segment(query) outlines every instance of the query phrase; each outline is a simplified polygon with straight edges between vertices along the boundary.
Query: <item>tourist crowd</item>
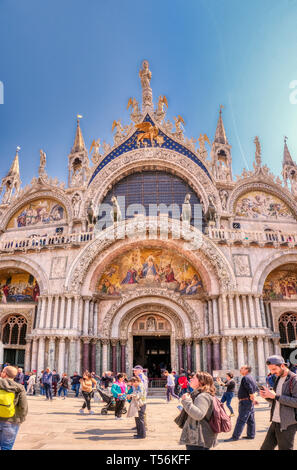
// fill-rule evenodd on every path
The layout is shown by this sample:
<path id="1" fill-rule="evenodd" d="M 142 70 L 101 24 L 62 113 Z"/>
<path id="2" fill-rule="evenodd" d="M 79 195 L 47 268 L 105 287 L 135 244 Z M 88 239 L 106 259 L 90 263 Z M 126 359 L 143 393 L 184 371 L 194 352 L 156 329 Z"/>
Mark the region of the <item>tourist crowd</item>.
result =
<path id="1" fill-rule="evenodd" d="M 92 400 L 105 402 L 100 412 L 105 415 L 109 411 L 114 411 L 115 420 L 122 419 L 123 414 L 135 418 L 135 439 L 145 439 L 147 432 L 147 420 L 146 415 L 148 384 L 148 379 L 141 365 L 133 367 L 133 376 L 129 377 L 124 373 L 114 374 L 109 370 L 100 377 L 86 369 L 81 376 L 76 371 L 70 378 L 65 372 L 60 376 L 57 371 L 47 368 L 38 375 L 33 371 L 24 374 L 21 368 L 17 368 L 8 364 L 3 365 L 0 381 L 0 450 L 9 450 L 13 447 L 20 424 L 24 421 L 28 412 L 27 395 L 36 395 L 38 392 L 50 401 L 56 396 L 67 398 L 70 387 L 78 398 L 80 392 L 84 402 L 78 413 L 83 414 L 86 408 L 90 414 L 95 414 L 91 408 Z M 214 379 L 209 373 L 201 371 L 195 372 L 181 370 L 178 375 L 173 371 L 163 370 L 162 374 L 165 382 L 167 404 L 173 399 L 178 400 L 180 413 L 174 421 L 182 429 L 180 444 L 185 445 L 187 450 L 208 450 L 216 446 L 219 434 L 231 431 L 231 418 L 235 415 L 231 404 L 235 393 L 236 384 L 232 372 L 228 372 L 224 380 L 218 377 Z M 260 450 L 271 450 L 277 448 L 281 450 L 292 450 L 297 429 L 297 383 L 296 366 L 291 371 L 282 356 L 272 355 L 265 361 L 269 371 L 265 385 L 256 383 L 251 373 L 253 369 L 248 365 L 243 365 L 240 370 L 241 380 L 237 393 L 238 403 L 238 414 L 231 438 L 224 441 L 238 441 L 247 425 L 247 432 L 243 439 L 254 439 L 256 434 L 255 408 L 258 404 L 257 394 L 271 404 L 270 415 L 271 424 Z M 218 387 L 223 387 L 224 392 L 220 400 L 216 397 Z M 229 410 L 229 416 L 225 411 L 224 402 Z"/>

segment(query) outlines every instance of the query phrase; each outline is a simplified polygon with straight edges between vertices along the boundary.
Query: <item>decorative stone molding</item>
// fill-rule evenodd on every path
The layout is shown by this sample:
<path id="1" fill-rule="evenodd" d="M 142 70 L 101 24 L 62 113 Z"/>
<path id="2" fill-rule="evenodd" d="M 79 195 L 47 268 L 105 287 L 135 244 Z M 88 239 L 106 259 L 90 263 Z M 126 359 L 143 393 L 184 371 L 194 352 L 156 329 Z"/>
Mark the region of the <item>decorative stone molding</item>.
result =
<path id="1" fill-rule="evenodd" d="M 263 181 L 259 181 L 259 177 L 256 178 L 250 178 L 241 182 L 235 188 L 232 192 L 230 196 L 228 201 L 227 212 L 234 214 L 235 212 L 236 204 L 239 197 L 246 193 L 253 191 L 261 191 L 272 194 L 282 200 L 291 210 L 297 219 L 296 201 L 292 195 L 289 191 L 278 184 L 276 184 L 272 181 L 266 182 L 264 178 Z"/>
<path id="2" fill-rule="evenodd" d="M 7 225 L 14 214 L 24 206 L 35 200 L 46 198 L 53 199 L 60 203 L 65 207 L 67 218 L 68 224 L 73 217 L 73 211 L 71 201 L 65 194 L 64 191 L 57 188 L 53 188 L 49 190 L 46 186 L 44 189 L 41 185 L 29 189 L 28 194 L 20 194 L 14 203 L 10 205 L 8 209 L 3 216 L 0 226 L 0 231 L 4 231 Z"/>
<path id="3" fill-rule="evenodd" d="M 192 227 L 188 233 L 181 233 L 179 221 L 170 219 L 170 224 L 161 218 L 156 217 L 143 220 L 144 229 L 139 221 L 131 220 L 125 220 L 117 224 L 118 233 L 126 234 L 133 233 L 137 234 L 137 241 L 143 240 L 149 242 L 145 229 L 149 227 L 151 233 L 162 233 L 168 226 L 168 232 L 173 234 L 178 233 L 185 242 L 186 247 L 188 243 L 189 250 L 198 256 L 205 255 L 209 263 L 217 273 L 217 277 L 221 286 L 222 290 L 236 290 L 236 280 L 231 265 L 225 256 L 213 242 L 203 235 L 196 228 Z M 97 256 L 103 252 L 103 257 L 106 249 L 115 243 L 115 240 L 111 238 L 114 229 L 113 225 L 103 232 L 82 250 L 71 266 L 66 281 L 66 289 L 78 293 L 90 267 L 95 260 L 98 262 Z M 196 245 L 200 247 L 194 250 L 188 237 L 192 237 L 192 240 L 199 240 Z M 169 238 L 167 242 L 169 249 L 172 242 Z M 160 236 L 156 235 L 156 239 L 161 241 Z M 135 231 L 138 226 L 139 234 Z M 128 242 L 131 243 L 131 238 Z"/>
<path id="4" fill-rule="evenodd" d="M 88 201 L 93 200 L 95 205 L 99 204 L 107 193 L 115 183 L 129 174 L 142 170 L 156 170 L 173 172 L 178 176 L 187 181 L 197 194 L 201 196 L 205 212 L 207 211 L 208 205 L 208 195 L 212 195 L 215 199 L 218 212 L 222 212 L 219 194 L 214 184 L 202 169 L 190 159 L 175 151 L 161 148 L 142 148 L 125 153 L 109 163 L 98 173 L 91 183 L 86 193 L 84 213 L 86 213 Z M 207 166 L 206 162 L 202 163 Z"/>

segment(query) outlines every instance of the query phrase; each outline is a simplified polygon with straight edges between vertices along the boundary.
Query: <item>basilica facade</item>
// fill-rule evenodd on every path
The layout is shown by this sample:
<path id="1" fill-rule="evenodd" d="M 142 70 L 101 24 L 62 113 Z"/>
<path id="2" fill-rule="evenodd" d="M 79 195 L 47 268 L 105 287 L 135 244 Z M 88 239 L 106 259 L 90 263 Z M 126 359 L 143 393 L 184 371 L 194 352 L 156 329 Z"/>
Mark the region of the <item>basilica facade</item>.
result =
<path id="1" fill-rule="evenodd" d="M 265 358 L 274 353 L 281 353 L 289 360 L 297 338 L 297 166 L 292 159 L 285 138 L 282 178 L 274 176 L 262 162 L 260 140 L 256 137 L 252 171 L 245 171 L 235 179 L 232 173 L 232 152 L 224 126 L 221 107 L 213 140 L 201 133 L 198 139 L 185 137 L 184 119 L 178 115 L 173 123 L 165 117 L 168 106 L 166 96 L 160 96 L 154 104 L 149 65 L 145 60 L 139 73 L 142 95 L 141 106 L 134 97 L 129 100 L 131 122 L 124 126 L 119 120 L 112 123 L 113 145 L 95 139 L 88 154 L 78 115 L 74 144 L 68 156 L 68 183 L 62 183 L 48 176 L 46 170 L 46 154 L 41 150 L 38 174 L 27 187 L 22 188 L 19 167 L 19 147 L 8 175 L 2 179 L 0 213 L 0 364 L 6 362 L 39 372 L 47 366 L 69 374 L 87 369 L 101 373 L 107 370 L 131 372 L 133 365 L 140 363 L 148 369 L 150 375 L 158 374 L 160 364 L 174 370 L 184 369 L 213 371 L 239 368 L 243 364 L 250 363 L 258 377 L 265 377 Z"/>

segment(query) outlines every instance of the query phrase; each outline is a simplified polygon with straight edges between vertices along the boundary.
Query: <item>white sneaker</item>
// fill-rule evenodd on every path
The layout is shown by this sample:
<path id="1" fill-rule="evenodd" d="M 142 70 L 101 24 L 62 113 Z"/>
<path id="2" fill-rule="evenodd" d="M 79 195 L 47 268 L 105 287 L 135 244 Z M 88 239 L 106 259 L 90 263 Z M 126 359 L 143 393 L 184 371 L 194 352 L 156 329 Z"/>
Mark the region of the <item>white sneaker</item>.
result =
<path id="1" fill-rule="evenodd" d="M 84 414 L 84 410 L 82 409 L 80 409 L 79 412 L 80 414 Z"/>

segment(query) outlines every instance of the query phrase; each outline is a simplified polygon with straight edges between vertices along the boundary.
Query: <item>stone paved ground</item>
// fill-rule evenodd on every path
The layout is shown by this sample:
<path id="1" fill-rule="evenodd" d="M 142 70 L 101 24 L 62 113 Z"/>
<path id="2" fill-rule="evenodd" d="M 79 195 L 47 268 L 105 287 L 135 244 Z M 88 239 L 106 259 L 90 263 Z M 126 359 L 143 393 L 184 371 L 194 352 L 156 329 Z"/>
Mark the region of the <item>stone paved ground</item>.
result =
<path id="1" fill-rule="evenodd" d="M 175 400 L 168 404 L 161 398 L 148 398 L 148 417 L 149 429 L 147 439 L 135 441 L 133 437 L 134 432 L 130 429 L 134 426 L 134 418 L 124 418 L 116 421 L 112 412 L 105 416 L 100 414 L 101 404 L 93 404 L 94 415 L 85 414 L 80 416 L 78 412 L 83 401 L 81 398 L 56 398 L 51 402 L 46 401 L 44 397 L 36 397 L 28 397 L 29 405 L 29 413 L 26 421 L 22 425 L 17 437 L 14 449 L 19 450 L 80 450 L 89 449 L 98 450 L 102 449 L 113 450 L 118 449 L 131 450 L 135 449 L 162 450 L 176 449 L 184 451 L 184 447 L 178 444 L 181 431 L 173 421 L 179 412 L 177 408 L 177 401 Z M 257 435 L 255 440 L 251 441 L 242 440 L 232 443 L 225 443 L 221 441 L 233 433 L 220 435 L 218 450 L 235 450 L 258 449 L 263 441 L 268 426 L 269 410 L 267 403 L 261 399 L 256 409 Z M 237 410 L 237 399 L 233 399 L 234 409 Z M 234 424 L 237 418 L 232 418 Z"/>

